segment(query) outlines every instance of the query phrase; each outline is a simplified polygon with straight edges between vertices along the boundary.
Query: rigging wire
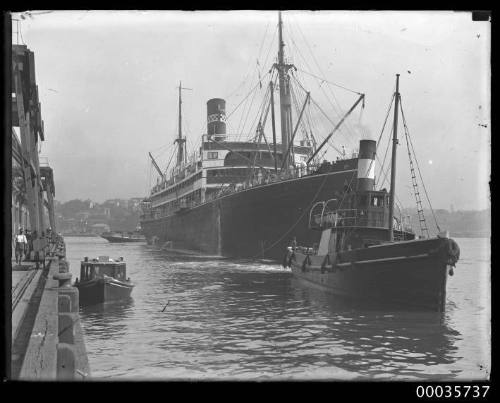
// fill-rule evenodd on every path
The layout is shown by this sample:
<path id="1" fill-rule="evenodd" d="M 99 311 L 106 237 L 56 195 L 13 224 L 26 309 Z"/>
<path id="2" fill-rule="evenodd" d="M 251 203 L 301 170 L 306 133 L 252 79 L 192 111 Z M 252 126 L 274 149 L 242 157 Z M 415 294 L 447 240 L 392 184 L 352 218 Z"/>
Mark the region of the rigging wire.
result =
<path id="1" fill-rule="evenodd" d="M 270 108 L 271 92 L 269 86 L 270 85 L 266 85 L 266 91 L 264 100 L 262 106 L 262 112 L 263 114 L 265 110 L 266 115 L 264 119 L 263 129 L 265 129 L 265 125 L 267 122 L 267 115 L 269 112 Z M 276 83 L 278 79 L 277 73 L 275 77 L 274 75 L 275 71 L 272 71 L 270 75 L 270 81 L 273 81 L 273 90 L 276 86 Z M 251 127 L 251 131 L 252 133 L 254 129 L 256 130 L 258 122 L 257 121 L 257 116 L 256 116 Z"/>
<path id="2" fill-rule="evenodd" d="M 268 247 L 263 249 L 261 252 L 251 258 L 256 258 L 263 255 L 263 254 L 271 249 L 284 239 L 299 223 L 302 219 L 306 213 L 308 213 L 313 204 L 316 200 L 327 181 L 329 175 L 325 175 L 325 176 L 322 182 L 307 208 L 303 209 L 302 213 L 296 221 L 279 239 L 274 242 Z"/>
<path id="3" fill-rule="evenodd" d="M 380 164 L 380 160 L 377 158 L 380 165 L 379 178 L 383 175 L 382 174 L 384 175 L 382 181 L 378 183 L 380 183 L 379 187 L 383 186 L 387 179 L 387 174 L 389 170 L 384 170 L 387 155 L 391 141 L 391 137 L 389 134 L 387 144 L 382 163 Z M 391 129 L 392 132 L 393 127 L 393 123 Z"/>
<path id="4" fill-rule="evenodd" d="M 239 141 L 241 135 L 244 131 L 246 123 L 252 107 L 255 96 L 254 92 L 250 104 L 247 109 L 248 102 L 245 102 L 244 108 L 238 124 L 237 131 L 237 137 Z M 251 77 L 250 82 L 254 82 L 253 81 L 256 71 L 258 74 L 258 79 L 259 77 L 258 84 L 261 89 L 262 87 L 262 78 L 260 72 L 260 65 L 259 61 L 261 54 L 263 48 L 270 23 L 268 23 L 257 54 L 256 64 Z M 245 116 L 245 110 L 247 110 L 247 114 Z M 243 121 L 243 127 L 241 125 Z M 239 130 L 241 126 L 241 131 Z M 245 119 L 243 120 L 244 115 Z"/>
<path id="5" fill-rule="evenodd" d="M 315 100 L 311 95 L 310 98 L 310 99 L 312 102 L 318 109 L 326 118 L 334 127 L 335 125 L 335 124 L 321 107 Z M 340 154 L 342 154 L 342 152 L 337 148 L 330 143 L 328 141 L 327 145 L 331 147 Z M 293 78 L 299 85 L 304 91 L 306 91 L 302 85 L 298 80 L 297 78 L 292 75 Z"/>
<path id="6" fill-rule="evenodd" d="M 224 99 L 229 99 L 245 84 L 248 77 L 250 73 L 250 68 L 248 68 L 248 71 L 241 82 L 236 88 L 236 89 L 231 92 L 230 94 L 225 96 Z"/>
<path id="7" fill-rule="evenodd" d="M 306 101 L 307 95 L 305 97 L 300 93 L 296 93 L 294 86 L 290 85 L 292 97 L 296 109 L 297 115 L 299 117 L 302 107 Z M 299 124 L 303 134 L 304 132 L 307 133 L 306 119 L 307 115 L 306 111 L 305 109 Z M 308 105 L 306 106 L 309 106 L 309 102 Z"/>
<path id="8" fill-rule="evenodd" d="M 392 137 L 389 134 L 385 153 L 383 161 L 381 165 L 381 169 L 379 173 L 380 177 L 383 173 L 384 175 L 382 182 L 378 182 L 378 184 L 379 188 L 383 188 L 381 187 L 387 182 L 388 182 L 388 175 L 390 171 L 390 166 L 388 166 L 385 170 L 385 163 L 387 154 Z M 395 196 L 395 205 L 399 212 L 401 214 L 403 206 L 402 202 L 400 200 L 397 195 L 396 193 Z M 380 165 L 380 160 L 376 154 L 376 157 L 377 161 Z M 391 128 L 391 129 L 389 133 L 392 133 L 393 129 L 393 125 L 392 123 Z M 386 184 L 390 187 L 390 183 Z"/>
<path id="9" fill-rule="evenodd" d="M 278 25 L 276 25 L 273 34 L 273 36 L 269 45 L 268 51 L 267 52 L 266 57 L 263 64 L 264 66 L 267 65 L 268 57 L 269 59 L 270 52 L 273 46 L 274 40 L 276 36 L 276 34 L 278 30 Z"/>
<path id="10" fill-rule="evenodd" d="M 162 150 L 167 148 L 172 147 L 172 146 L 173 145 L 168 143 L 164 145 L 154 149 L 151 151 L 157 151 Z"/>
<path id="11" fill-rule="evenodd" d="M 292 21 L 296 26 L 303 39 L 303 40 L 307 47 L 318 70 L 322 76 L 326 76 L 325 75 L 318 62 L 309 44 L 298 23 L 292 20 Z M 341 113 L 342 112 L 342 108 L 335 95 L 331 88 L 327 84 L 327 87 L 331 94 Z M 356 132 L 351 126 L 348 120 L 346 120 L 345 125 L 346 129 L 351 132 L 351 135 L 355 134 Z M 321 85 L 322 83 L 319 86 L 329 102 L 330 102 L 335 111 L 335 107 Z M 323 81 L 328 83 L 324 78 Z M 349 142 L 350 141 L 348 136 L 347 138 Z M 339 116 L 341 114 L 336 112 Z M 340 127 L 339 130 L 343 130 Z"/>
<path id="12" fill-rule="evenodd" d="M 244 132 L 245 127 L 249 116 L 252 108 L 255 97 L 258 91 L 254 91 L 253 94 L 252 98 L 250 102 L 250 105 L 247 111 L 245 118 L 243 122 L 243 126 L 241 128 L 241 133 L 238 129 L 238 140 Z M 259 88 L 261 83 L 259 80 Z"/>
<path id="13" fill-rule="evenodd" d="M 250 125 L 249 130 L 248 128 L 247 133 L 251 136 L 254 131 L 256 131 L 259 118 L 264 112 L 266 108 L 266 102 L 267 97 L 269 98 L 267 101 L 268 103 L 270 99 L 270 93 L 268 84 L 266 87 L 263 100 L 257 108 L 257 113 L 253 114 L 253 118 Z M 246 124 L 250 115 L 251 109 L 249 109 L 245 118 L 244 126 L 242 128 L 242 133 L 239 135 L 243 134 L 246 126 Z M 270 80 L 273 80 L 274 73 L 270 71 Z M 255 90 L 253 98 L 257 93 Z M 277 75 L 274 80 L 277 81 Z M 253 99 L 252 100 L 253 105 Z"/>
<path id="14" fill-rule="evenodd" d="M 228 95 L 224 98 L 227 99 L 228 99 L 234 95 L 246 82 L 246 81 L 248 78 L 252 69 L 251 68 L 252 65 L 250 63 L 247 68 L 247 71 L 242 82 L 238 85 L 238 87 Z M 271 48 L 269 48 L 267 55 L 268 56 Z M 266 58 L 266 62 L 263 64 L 265 65 L 267 61 L 267 56 Z M 265 38 L 265 34 L 263 39 L 264 40 Z M 274 35 L 273 37 L 272 41 L 274 39 Z M 260 49 L 259 51 L 259 56 L 260 54 Z M 263 41 L 262 44 L 264 43 Z"/>
<path id="15" fill-rule="evenodd" d="M 296 69 L 301 72 L 311 76 L 322 81 L 323 82 L 330 84 L 343 89 L 350 92 L 358 95 L 362 95 L 363 94 L 357 91 L 353 90 L 352 90 L 348 88 L 341 85 L 337 84 L 325 79 L 318 76 L 312 73 L 311 73 L 299 68 Z"/>
<path id="16" fill-rule="evenodd" d="M 262 40 L 261 45 L 258 52 L 257 63 L 258 74 L 259 78 L 259 83 L 261 80 L 260 67 L 259 60 L 262 50 L 267 34 L 270 24 L 270 22 L 268 22 L 267 26 L 266 24 L 266 29 Z"/>
<path id="17" fill-rule="evenodd" d="M 300 113 L 300 107 L 298 103 L 297 97 L 293 88 L 293 86 L 290 86 L 290 88 L 291 100 L 295 109 L 296 116 L 298 117 Z M 293 128 L 292 129 L 293 131 Z"/>
<path id="18" fill-rule="evenodd" d="M 262 121 L 263 116 L 266 110 L 266 103 L 268 102 L 267 98 L 268 98 L 269 87 L 267 85 L 266 87 L 266 91 L 263 98 L 261 103 L 257 109 L 257 112 L 254 117 L 248 131 L 249 135 L 251 136 L 254 131 L 257 132 L 257 127 L 258 121 Z M 257 134 L 255 134 L 254 138 L 256 141 Z M 248 119 L 248 114 L 247 117 Z"/>
<path id="19" fill-rule="evenodd" d="M 164 170 L 165 173 L 167 173 L 172 160 L 174 155 L 176 154 L 176 151 L 174 147 L 173 153 L 172 151 L 171 156 L 167 165 L 165 169 Z"/>
<path id="20" fill-rule="evenodd" d="M 290 32 L 290 38 L 294 47 L 299 55 L 302 59 L 309 70 L 313 70 L 309 64 L 306 57 L 303 54 L 300 49 L 300 48 L 295 41 L 292 34 Z M 324 90 L 322 86 L 323 82 L 326 82 L 326 80 L 317 76 L 313 76 L 318 79 L 318 87 L 323 93 L 333 108 L 335 113 L 340 117 L 340 113 L 339 113 Z M 302 71 L 302 70 L 297 68 L 297 71 Z M 341 109 L 339 105 L 338 104 L 339 109 Z M 308 46 L 309 46 L 307 42 L 306 44 Z"/>
<path id="21" fill-rule="evenodd" d="M 312 125 L 311 110 L 310 105 L 306 110 L 304 116 L 304 122 L 308 122 L 304 124 L 311 130 L 312 130 Z M 302 100 L 304 95 L 299 92 L 298 93 L 299 97 L 301 97 Z M 307 128 L 306 131 L 307 133 Z"/>
<path id="22" fill-rule="evenodd" d="M 256 89 L 259 85 L 259 83 L 257 83 L 250 91 L 245 97 L 230 113 L 226 115 L 226 119 L 230 119 L 229 118 L 242 104 L 252 93 L 252 92 L 256 90 Z M 269 73 L 269 72 L 265 75 L 267 76 Z"/>
<path id="23" fill-rule="evenodd" d="M 405 129 L 405 133 L 409 141 L 410 146 L 417 166 L 417 168 L 422 186 L 432 214 L 436 226 L 439 232 L 442 232 L 436 218 L 434 210 L 431 203 L 424 183 L 416 154 L 413 145 L 409 131 L 406 122 L 405 116 L 403 111 L 402 102 L 400 98 L 400 108 L 402 116 L 403 124 Z"/>
<path id="24" fill-rule="evenodd" d="M 332 121 L 332 120 L 315 99 L 311 96 L 310 99 L 312 102 L 325 117 L 331 124 L 331 125 L 335 126 L 337 124 Z M 308 92 L 306 90 L 297 78 L 293 75 L 292 76 L 292 77 L 298 84 L 304 92 Z M 336 151 L 340 153 L 341 153 L 341 151 L 335 148 Z"/>
<path id="25" fill-rule="evenodd" d="M 381 165 L 379 176 L 384 175 L 382 182 L 379 182 L 379 187 L 383 186 L 387 179 L 389 168 L 384 170 L 386 158 L 390 143 L 391 137 L 389 134 L 388 141 L 385 152 L 383 161 L 381 164 L 377 152 L 375 155 L 377 162 Z M 386 114 L 382 128 L 377 141 L 377 150 L 381 141 L 387 122 L 395 97 L 395 91 L 393 91 L 389 105 Z M 395 197 L 395 205 L 401 215 L 402 212 L 402 204 L 396 194 Z M 389 132 L 392 133 L 393 129 L 393 123 Z"/>
<path id="26" fill-rule="evenodd" d="M 261 45 L 258 52 L 258 56 L 259 56 L 260 56 L 263 46 L 265 42 L 265 37 L 266 39 L 267 34 L 270 24 L 270 22 L 268 22 L 268 24 L 266 26 L 265 32 L 262 39 Z M 259 57 L 257 59 L 258 61 Z"/>
<path id="27" fill-rule="evenodd" d="M 147 165 L 149 168 L 149 175 L 148 173 L 149 181 L 149 187 L 147 188 L 145 193 L 147 194 L 151 189 L 151 181 L 152 177 L 151 173 L 152 169 L 152 162 L 148 155 L 147 160 Z"/>
<path id="28" fill-rule="evenodd" d="M 327 132 L 332 128 L 327 123 L 334 125 L 332 121 L 329 117 L 324 111 L 320 111 L 321 114 L 325 116 L 328 122 L 323 119 L 313 119 L 312 116 L 313 109 L 309 107 L 308 116 L 311 127 L 313 127 L 316 133 L 323 132 Z M 295 78 L 300 82 L 302 81 L 297 77 L 302 74 L 298 71 Z M 317 110 L 318 108 L 320 103 L 316 102 Z M 344 135 L 339 131 L 340 136 Z M 302 88 L 304 92 L 306 92 L 305 88 Z M 330 144 L 327 145 L 331 148 Z M 337 150 L 338 154 L 340 152 Z"/>
<path id="29" fill-rule="evenodd" d="M 238 140 L 240 139 L 241 133 L 240 129 L 244 118 L 246 115 L 245 114 L 246 110 L 248 115 L 249 111 L 247 111 L 248 103 L 248 98 L 245 98 L 245 104 L 244 102 L 242 113 L 241 113 L 239 121 L 236 132 Z M 253 71 L 252 76 L 249 83 L 253 82 L 254 76 L 255 76 L 256 68 Z M 253 100 L 255 96 L 255 91 L 254 93 L 252 89 L 252 97 L 251 99 L 253 104 Z M 257 86 L 260 86 L 260 82 L 257 82 Z"/>
<path id="30" fill-rule="evenodd" d="M 395 94 L 393 93 L 384 121 L 379 137 L 377 141 L 377 149 L 379 145 L 386 126 L 387 120 L 389 116 L 395 97 Z M 384 167 L 386 157 L 388 148 L 388 146 L 387 146 L 384 157 L 383 161 L 384 161 L 381 166 L 381 170 L 378 175 L 381 175 L 383 167 Z M 376 153 L 377 159 L 378 157 Z M 389 138 L 390 140 L 390 135 Z"/>
<path id="31" fill-rule="evenodd" d="M 269 111 L 270 103 L 270 89 L 268 85 L 266 91 L 266 92 L 258 114 L 255 115 L 254 121 L 250 127 L 250 131 L 253 132 L 254 128 L 256 133 L 253 141 L 256 142 L 259 135 L 257 132 L 257 119 L 262 125 L 262 131 L 264 131 L 265 125 L 267 121 L 267 115 Z"/>
<path id="32" fill-rule="evenodd" d="M 226 99 L 228 99 L 234 95 L 246 82 L 252 70 L 252 64 L 248 64 L 247 68 L 246 73 L 243 80 L 234 91 L 231 92 L 229 96 L 228 94 L 225 98 Z"/>
<path id="33" fill-rule="evenodd" d="M 325 91 L 321 84 L 325 80 L 320 80 L 322 81 L 318 84 L 318 88 L 321 90 L 328 101 L 333 108 L 334 111 L 338 118 L 340 118 L 340 113 L 337 109 L 337 108 L 331 101 L 328 95 Z M 290 33 L 290 38 L 297 52 L 304 62 L 305 65 L 310 69 L 311 69 L 311 67 L 307 61 L 307 60 L 303 55 L 298 46 L 295 42 L 292 35 Z M 340 109 L 341 109 L 339 105 L 338 107 Z M 299 71 L 298 67 L 297 70 Z"/>

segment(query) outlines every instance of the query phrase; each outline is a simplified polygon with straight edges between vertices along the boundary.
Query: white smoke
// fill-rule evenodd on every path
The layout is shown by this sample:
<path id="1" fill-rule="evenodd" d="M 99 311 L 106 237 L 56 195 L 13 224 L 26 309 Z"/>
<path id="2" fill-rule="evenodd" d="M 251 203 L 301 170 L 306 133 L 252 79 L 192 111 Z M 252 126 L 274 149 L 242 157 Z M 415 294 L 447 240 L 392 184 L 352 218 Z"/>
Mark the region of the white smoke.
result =
<path id="1" fill-rule="evenodd" d="M 373 136 L 371 131 L 369 127 L 366 125 L 360 123 L 356 123 L 352 125 L 352 126 L 354 130 L 358 136 L 360 140 L 376 140 Z"/>

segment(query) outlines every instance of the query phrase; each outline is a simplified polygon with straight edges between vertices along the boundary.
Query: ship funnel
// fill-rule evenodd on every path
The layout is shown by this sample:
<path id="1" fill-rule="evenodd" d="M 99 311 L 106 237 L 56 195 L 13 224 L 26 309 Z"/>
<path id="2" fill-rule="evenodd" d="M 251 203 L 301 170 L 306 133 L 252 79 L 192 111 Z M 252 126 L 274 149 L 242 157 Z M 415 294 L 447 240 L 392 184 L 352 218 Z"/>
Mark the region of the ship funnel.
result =
<path id="1" fill-rule="evenodd" d="M 358 191 L 374 190 L 375 168 L 376 141 L 372 140 L 361 140 L 360 143 L 358 158 L 357 187 Z"/>
<path id="2" fill-rule="evenodd" d="M 225 104 L 225 100 L 218 98 L 214 98 L 207 101 L 207 135 L 217 141 L 222 141 L 226 139 L 226 125 Z"/>

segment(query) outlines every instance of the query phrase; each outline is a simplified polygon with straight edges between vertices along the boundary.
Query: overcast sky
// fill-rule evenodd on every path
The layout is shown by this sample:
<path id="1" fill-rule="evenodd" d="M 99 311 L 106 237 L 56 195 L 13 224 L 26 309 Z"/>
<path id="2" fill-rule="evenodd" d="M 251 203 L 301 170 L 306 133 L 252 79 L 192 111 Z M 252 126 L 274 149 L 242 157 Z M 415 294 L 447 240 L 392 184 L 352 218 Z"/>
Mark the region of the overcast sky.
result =
<path id="1" fill-rule="evenodd" d="M 257 108 L 265 90 L 265 77 L 277 53 L 277 12 L 37 12 L 22 15 L 19 38 L 13 21 L 13 41 L 26 44 L 35 54 L 36 72 L 46 136 L 41 153 L 54 169 L 57 201 L 89 198 L 100 203 L 106 199 L 146 196 L 153 178 L 148 154 L 150 150 L 164 169 L 171 156 L 177 125 L 177 84 L 194 89 L 183 93 L 183 124 L 189 148 L 193 150 L 206 130 L 206 100 L 216 97 L 226 98 L 228 114 L 243 100 L 261 76 L 264 86 L 250 95 L 228 122 L 228 132 L 251 134 L 253 117 L 248 109 L 254 93 L 253 109 Z M 350 153 L 361 137 L 378 138 L 394 87 L 396 72 L 401 74 L 400 90 L 406 118 L 427 190 L 435 208 L 481 209 L 489 207 L 490 130 L 490 22 L 472 22 L 471 13 L 443 12 L 284 12 L 286 54 L 299 69 L 367 95 L 365 109 L 355 111 L 345 126 L 330 142 L 339 149 L 343 144 Z M 339 118 L 339 110 L 347 111 L 358 96 L 340 88 L 325 84 L 300 71 L 297 75 L 335 123 Z M 404 206 L 413 207 L 405 142 L 398 149 L 398 195 Z M 333 127 L 324 122 L 317 126 L 320 141 Z M 383 139 L 378 156 L 382 158 L 386 143 Z M 327 158 L 335 158 L 337 154 L 330 148 Z"/>

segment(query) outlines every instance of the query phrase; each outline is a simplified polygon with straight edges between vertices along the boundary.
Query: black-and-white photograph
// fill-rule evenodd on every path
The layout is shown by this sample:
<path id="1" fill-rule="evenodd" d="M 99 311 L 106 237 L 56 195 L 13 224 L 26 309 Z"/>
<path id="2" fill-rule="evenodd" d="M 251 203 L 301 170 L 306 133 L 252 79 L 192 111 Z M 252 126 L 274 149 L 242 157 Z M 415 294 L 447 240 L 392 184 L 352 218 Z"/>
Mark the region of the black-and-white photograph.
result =
<path id="1" fill-rule="evenodd" d="M 12 46 L 10 71 L 11 134 L 6 134 L 11 153 L 6 240 L 11 240 L 11 279 L 10 380 L 70 381 L 354 381 L 477 382 L 473 388 L 420 386 L 414 391 L 418 398 L 487 396 L 491 367 L 491 100 L 491 22 L 488 14 L 465 11 L 308 11 L 304 10 L 138 11 L 35 10 L 9 13 Z"/>

